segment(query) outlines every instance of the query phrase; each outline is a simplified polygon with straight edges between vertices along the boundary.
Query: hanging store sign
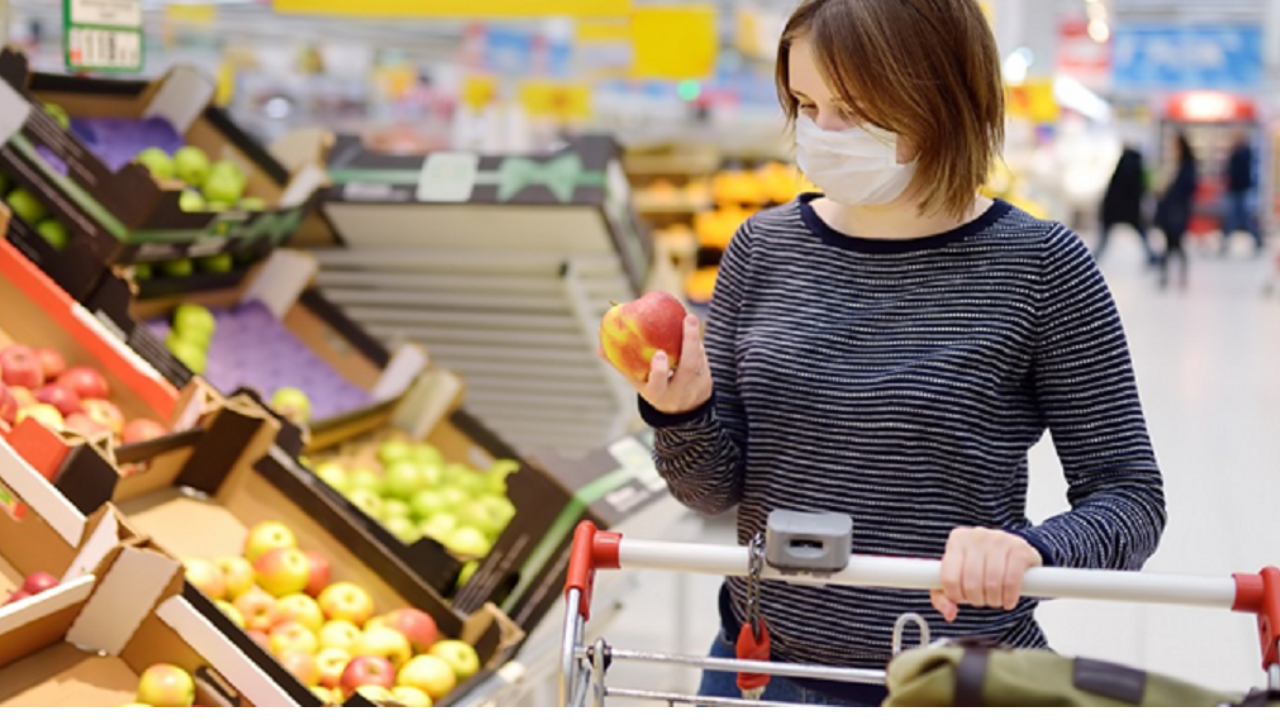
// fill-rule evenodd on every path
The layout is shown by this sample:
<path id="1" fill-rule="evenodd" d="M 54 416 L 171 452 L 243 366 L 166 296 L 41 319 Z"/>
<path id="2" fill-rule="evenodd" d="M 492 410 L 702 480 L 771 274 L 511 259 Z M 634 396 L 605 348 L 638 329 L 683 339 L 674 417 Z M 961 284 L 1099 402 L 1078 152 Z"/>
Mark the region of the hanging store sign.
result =
<path id="1" fill-rule="evenodd" d="M 1189 26 L 1151 25 L 1123 25 L 1115 27 L 1113 35 L 1113 89 L 1125 91 L 1163 91 L 1198 90 L 1253 91 L 1261 87 L 1265 77 L 1263 28 L 1257 25 Z"/>

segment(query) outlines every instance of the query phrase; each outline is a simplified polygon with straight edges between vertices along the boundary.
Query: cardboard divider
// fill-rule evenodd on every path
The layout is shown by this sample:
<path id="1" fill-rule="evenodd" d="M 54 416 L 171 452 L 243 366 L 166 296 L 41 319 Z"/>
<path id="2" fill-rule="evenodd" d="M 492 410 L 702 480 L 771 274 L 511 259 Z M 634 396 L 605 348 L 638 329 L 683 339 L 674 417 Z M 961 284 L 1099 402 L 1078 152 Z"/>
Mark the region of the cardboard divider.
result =
<path id="1" fill-rule="evenodd" d="M 415 607 L 432 615 L 444 636 L 462 639 L 473 645 L 490 671 L 509 657 L 524 635 L 492 605 L 467 616 L 453 611 L 438 594 L 375 538 L 308 483 L 308 476 L 273 444 L 280 425 L 255 402 L 237 394 L 208 419 L 203 429 L 166 439 L 141 473 L 120 479 L 113 494 L 115 504 L 131 525 L 178 558 L 215 558 L 241 555 L 249 530 L 259 522 L 280 521 L 293 531 L 301 549 L 325 555 L 332 565 L 332 582 L 349 581 L 367 590 L 379 613 L 403 607 Z M 289 677 L 278 662 L 193 587 L 183 594 L 200 615 L 233 641 L 254 664 L 274 677 Z M 295 679 L 285 687 L 298 702 L 316 705 L 319 701 Z"/>
<path id="2" fill-rule="evenodd" d="M 316 162 L 290 173 L 213 104 L 214 82 L 192 67 L 178 66 L 152 82 L 35 73 L 21 51 L 6 48 L 0 55 L 0 78 L 6 91 L 0 104 L 0 142 L 9 141 L 0 151 L 0 170 L 33 193 L 72 233 L 74 249 L 86 251 L 104 264 L 128 264 L 231 253 L 243 264 L 251 264 L 281 245 L 310 213 L 326 174 Z M 213 161 L 228 160 L 244 170 L 247 181 L 247 196 L 264 200 L 270 209 L 185 212 L 180 208 L 181 182 L 155 180 L 144 166 L 134 161 L 118 166 L 101 157 L 84 134 L 94 130 L 85 120 L 129 119 L 151 123 L 167 122 L 162 141 L 143 143 L 151 145 L 176 142 L 201 148 Z M 44 102 L 60 105 L 73 119 L 71 128 L 63 128 L 43 107 Z"/>

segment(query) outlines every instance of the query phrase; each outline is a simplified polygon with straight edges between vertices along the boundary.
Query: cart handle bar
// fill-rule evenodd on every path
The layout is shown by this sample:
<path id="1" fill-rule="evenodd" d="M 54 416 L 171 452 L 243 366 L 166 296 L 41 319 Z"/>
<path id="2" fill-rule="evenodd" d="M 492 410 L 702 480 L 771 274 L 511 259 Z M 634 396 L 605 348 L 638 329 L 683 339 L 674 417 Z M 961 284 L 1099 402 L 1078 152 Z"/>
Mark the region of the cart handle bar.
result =
<path id="1" fill-rule="evenodd" d="M 1027 570 L 1023 584 L 1024 597 L 1100 600 L 1210 607 L 1256 615 L 1264 669 L 1280 663 L 1280 569 L 1271 566 L 1255 574 L 1236 574 L 1229 578 L 1217 578 L 1120 571 L 1044 567 Z M 579 590 L 579 612 L 584 622 L 589 618 L 596 570 L 623 568 L 689 572 L 725 576 L 746 576 L 749 567 L 747 547 L 628 540 L 624 543 L 620 533 L 600 531 L 589 521 L 581 522 L 575 532 L 565 588 Z M 941 588 L 941 561 L 933 560 L 852 555 L 845 569 L 831 574 L 788 573 L 766 563 L 761 577 L 795 584 L 890 588 L 926 591 Z"/>

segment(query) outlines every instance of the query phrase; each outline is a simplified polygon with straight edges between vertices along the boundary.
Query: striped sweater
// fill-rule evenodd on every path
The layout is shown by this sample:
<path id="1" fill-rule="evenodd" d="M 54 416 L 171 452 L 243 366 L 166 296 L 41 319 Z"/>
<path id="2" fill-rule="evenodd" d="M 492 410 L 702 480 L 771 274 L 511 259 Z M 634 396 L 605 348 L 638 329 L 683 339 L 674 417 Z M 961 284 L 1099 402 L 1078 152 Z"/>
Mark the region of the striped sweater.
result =
<path id="1" fill-rule="evenodd" d="M 1058 224 L 1039 221 L 999 200 L 977 220 L 946 234 L 905 241 L 866 240 L 841 234 L 826 226 L 804 197 L 756 215 L 739 230 L 723 258 L 704 338 L 714 382 L 713 400 L 685 415 L 665 415 L 640 400 L 642 416 L 656 431 L 656 460 L 675 497 L 698 512 L 717 514 L 738 506 L 738 540 L 747 543 L 774 509 L 834 512 L 852 516 L 855 553 L 940 558 L 950 531 L 961 525 L 1006 529 L 1027 539 L 1051 566 L 1137 570 L 1156 549 L 1166 520 L 1161 475 L 1149 440 L 1122 324 L 1105 281 L 1079 238 Z M 890 654 L 891 625 L 904 611 L 921 613 L 940 637 L 979 635 L 1021 648 L 1047 645 L 1034 617 L 1035 601 L 1024 599 L 1013 612 L 963 607 L 955 624 L 946 625 L 923 593 L 765 584 L 761 598 L 778 660 L 883 668 Z M 1069 482 L 1070 511 L 1034 526 L 1025 515 L 1029 450 L 1048 429 Z M 745 580 L 728 580 L 724 622 L 734 639 L 745 605 Z"/>

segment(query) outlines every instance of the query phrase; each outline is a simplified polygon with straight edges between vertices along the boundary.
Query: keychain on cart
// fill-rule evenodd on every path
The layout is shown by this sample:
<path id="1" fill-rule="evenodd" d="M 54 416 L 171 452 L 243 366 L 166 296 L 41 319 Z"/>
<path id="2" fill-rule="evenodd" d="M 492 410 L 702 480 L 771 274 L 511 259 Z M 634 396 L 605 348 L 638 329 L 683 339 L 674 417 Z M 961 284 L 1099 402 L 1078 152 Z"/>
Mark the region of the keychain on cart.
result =
<path id="1" fill-rule="evenodd" d="M 765 537 L 763 533 L 757 533 L 749 544 L 749 569 L 747 583 L 746 621 L 742 624 L 736 644 L 736 659 L 767 662 L 771 656 L 769 630 L 760 609 L 760 592 L 765 552 Z M 745 700 L 759 700 L 764 693 L 770 678 L 769 674 L 740 672 L 737 678 L 737 684 Z"/>

